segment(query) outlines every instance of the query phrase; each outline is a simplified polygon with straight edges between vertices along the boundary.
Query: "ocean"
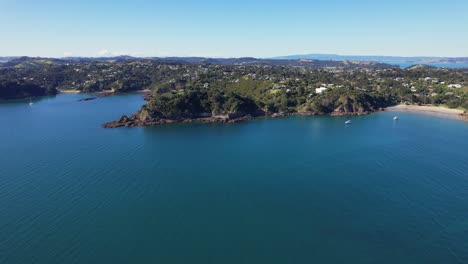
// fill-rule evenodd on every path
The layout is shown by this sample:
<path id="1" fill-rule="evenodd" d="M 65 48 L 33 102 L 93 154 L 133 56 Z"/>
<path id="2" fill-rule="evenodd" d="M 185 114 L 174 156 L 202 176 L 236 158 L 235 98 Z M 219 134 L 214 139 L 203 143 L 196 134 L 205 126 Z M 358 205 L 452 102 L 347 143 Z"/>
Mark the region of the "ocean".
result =
<path id="1" fill-rule="evenodd" d="M 401 63 L 397 62 L 391 62 L 388 64 L 395 65 L 396 65 L 403 69 L 415 65 L 419 64 L 423 64 L 440 68 L 455 68 L 453 69 L 462 68 L 468 68 L 468 64 L 466 63 L 416 63 L 418 62 L 414 63 L 402 62 Z"/>
<path id="2" fill-rule="evenodd" d="M 262 118 L 237 124 L 180 124 L 151 127 L 104 129 L 101 124 L 135 112 L 144 102 L 140 94 L 132 94 L 102 97 L 92 101 L 78 102 L 86 94 L 62 94 L 36 100 L 30 107 L 28 101 L 0 102 L 0 263 L 310 263 L 468 263 L 468 122 L 411 113 L 398 113 L 400 120 L 393 121 L 394 112 L 383 112 L 357 117 L 292 117 L 273 119 Z M 352 120 L 351 126 L 343 123 L 348 119 Z"/>

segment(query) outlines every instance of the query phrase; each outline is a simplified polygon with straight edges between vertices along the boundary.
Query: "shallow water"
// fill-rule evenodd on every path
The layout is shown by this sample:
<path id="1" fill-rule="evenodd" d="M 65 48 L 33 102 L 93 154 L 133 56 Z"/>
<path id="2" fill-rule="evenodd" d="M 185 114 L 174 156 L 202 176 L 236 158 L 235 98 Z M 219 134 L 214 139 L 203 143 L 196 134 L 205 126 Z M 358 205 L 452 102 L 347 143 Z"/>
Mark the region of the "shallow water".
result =
<path id="1" fill-rule="evenodd" d="M 393 122 L 394 113 L 383 112 L 361 117 L 352 117 L 353 125 L 344 125 L 345 117 L 295 117 L 275 119 L 262 119 L 236 124 L 186 124 L 141 128 L 102 129 L 100 124 L 136 111 L 143 102 L 140 94 L 105 97 L 93 101 L 76 102 L 87 95 L 73 94 L 40 99 L 31 106 L 21 101 L 0 104 L 0 263 L 468 263 L 468 123 L 412 113 L 398 113 L 400 120 Z"/>

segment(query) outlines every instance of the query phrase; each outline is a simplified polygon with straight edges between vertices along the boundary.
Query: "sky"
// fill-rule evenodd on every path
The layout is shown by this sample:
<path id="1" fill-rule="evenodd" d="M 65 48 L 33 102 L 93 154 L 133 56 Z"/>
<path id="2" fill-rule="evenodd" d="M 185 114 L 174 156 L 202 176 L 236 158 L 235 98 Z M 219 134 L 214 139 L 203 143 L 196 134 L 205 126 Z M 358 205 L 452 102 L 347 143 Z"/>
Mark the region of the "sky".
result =
<path id="1" fill-rule="evenodd" d="M 162 56 L 249 57 L 261 58 L 297 54 L 316 54 L 414 56 L 468 56 L 468 0 L 371 0 L 290 0 L 286 1 L 264 0 L 191 0 L 131 0 L 0 0 L 0 56 L 34 56 L 49 57 L 82 56 L 88 57 L 125 55 L 138 56 Z"/>

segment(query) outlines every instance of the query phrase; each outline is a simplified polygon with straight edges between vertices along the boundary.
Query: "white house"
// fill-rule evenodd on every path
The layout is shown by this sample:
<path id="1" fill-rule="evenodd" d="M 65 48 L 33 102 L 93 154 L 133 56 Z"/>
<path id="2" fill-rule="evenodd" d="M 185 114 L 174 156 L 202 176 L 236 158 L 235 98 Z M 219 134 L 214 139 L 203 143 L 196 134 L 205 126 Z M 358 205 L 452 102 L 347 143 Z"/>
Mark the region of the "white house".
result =
<path id="1" fill-rule="evenodd" d="M 449 84 L 448 87 L 451 88 L 462 88 L 462 85 L 460 84 Z"/>
<path id="2" fill-rule="evenodd" d="M 316 88 L 315 91 L 318 95 L 319 94 L 324 92 L 329 89 L 325 87 L 319 87 L 321 88 Z"/>

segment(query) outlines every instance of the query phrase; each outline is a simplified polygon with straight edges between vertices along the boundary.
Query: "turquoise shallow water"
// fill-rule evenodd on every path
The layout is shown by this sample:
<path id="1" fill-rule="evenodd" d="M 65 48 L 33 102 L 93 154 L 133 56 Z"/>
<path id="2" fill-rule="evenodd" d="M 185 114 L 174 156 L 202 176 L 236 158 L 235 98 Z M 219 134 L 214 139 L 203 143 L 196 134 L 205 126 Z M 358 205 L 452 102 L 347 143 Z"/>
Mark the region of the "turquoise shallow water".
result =
<path id="1" fill-rule="evenodd" d="M 400 112 L 397 124 L 391 119 L 395 113 L 381 113 L 352 118 L 353 125 L 344 126 L 345 118 L 315 117 L 296 117 L 276 119 L 262 119 L 236 124 L 188 124 L 141 128 L 102 129 L 100 124 L 137 110 L 143 102 L 140 95 L 113 96 L 86 102 L 75 101 L 88 95 L 61 95 L 39 100 L 30 108 L 26 102 L 0 103 L 0 263 L 468 263 L 468 122 Z"/>

